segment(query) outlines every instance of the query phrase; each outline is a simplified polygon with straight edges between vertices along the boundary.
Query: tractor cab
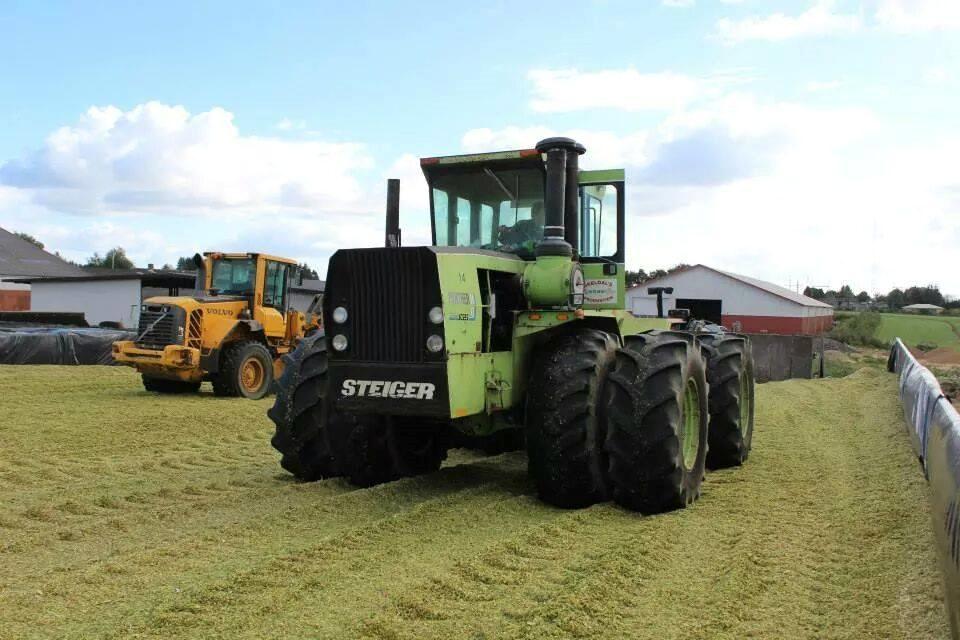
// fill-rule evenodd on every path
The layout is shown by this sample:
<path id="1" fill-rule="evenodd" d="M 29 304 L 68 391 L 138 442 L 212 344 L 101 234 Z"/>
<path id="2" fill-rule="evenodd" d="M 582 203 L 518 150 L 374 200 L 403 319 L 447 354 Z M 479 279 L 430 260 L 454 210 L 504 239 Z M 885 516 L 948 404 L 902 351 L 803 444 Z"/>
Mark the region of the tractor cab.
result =
<path id="1" fill-rule="evenodd" d="M 428 158 L 421 159 L 421 167 L 429 187 L 433 245 L 440 247 L 494 251 L 513 255 L 525 261 L 535 261 L 537 247 L 546 235 L 546 155 L 534 149 Z M 624 284 L 624 173 L 622 169 L 577 172 L 574 207 L 566 207 L 564 217 L 564 239 L 572 246 L 574 259 L 583 266 L 585 307 L 616 308 L 623 306 Z"/>

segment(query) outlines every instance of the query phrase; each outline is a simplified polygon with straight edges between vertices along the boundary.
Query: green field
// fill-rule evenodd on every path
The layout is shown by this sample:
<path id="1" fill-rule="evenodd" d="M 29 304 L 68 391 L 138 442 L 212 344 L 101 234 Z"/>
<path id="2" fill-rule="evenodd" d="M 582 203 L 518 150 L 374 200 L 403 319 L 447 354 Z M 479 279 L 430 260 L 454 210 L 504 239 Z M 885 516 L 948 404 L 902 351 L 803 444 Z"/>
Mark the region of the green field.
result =
<path id="1" fill-rule="evenodd" d="M 881 314 L 881 322 L 875 337 L 887 342 L 892 342 L 894 338 L 899 337 L 909 346 L 915 346 L 922 343 L 935 344 L 939 347 L 945 347 L 960 351 L 960 318 L 945 316 L 929 316 L 906 314 Z"/>
<path id="2" fill-rule="evenodd" d="M 3 425 L 0 465 L 0 638 L 623 638 L 941 638 L 947 636 L 924 481 L 902 424 L 893 375 L 864 369 L 847 378 L 773 383 L 759 386 L 754 454 L 744 468 L 708 474 L 702 499 L 685 511 L 644 518 L 607 504 L 576 512 L 549 508 L 535 499 L 519 452 L 488 458 L 455 450 L 443 470 L 427 476 L 359 490 L 338 480 L 301 485 L 282 472 L 268 443 L 271 430 L 264 413 L 270 401 L 148 396 L 128 369 L 88 367 L 0 367 Z"/>

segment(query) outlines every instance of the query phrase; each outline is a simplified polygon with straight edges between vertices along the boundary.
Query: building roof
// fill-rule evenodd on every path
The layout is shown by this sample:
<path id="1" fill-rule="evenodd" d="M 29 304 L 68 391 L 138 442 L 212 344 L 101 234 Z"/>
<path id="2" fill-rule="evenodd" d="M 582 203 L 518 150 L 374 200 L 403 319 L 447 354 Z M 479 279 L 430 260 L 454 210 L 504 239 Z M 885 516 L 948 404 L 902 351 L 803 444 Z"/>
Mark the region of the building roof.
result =
<path id="1" fill-rule="evenodd" d="M 12 281 L 30 284 L 52 282 L 84 282 L 99 281 L 140 280 L 143 286 L 166 287 L 191 287 L 195 282 L 195 273 L 172 270 L 131 269 L 127 270 L 97 269 L 79 269 L 79 275 L 73 275 L 46 277 L 34 277 L 13 279 Z"/>
<path id="2" fill-rule="evenodd" d="M 305 279 L 299 284 L 294 284 L 290 286 L 290 290 L 294 291 L 310 293 L 323 293 L 325 289 L 325 281 L 317 279 Z"/>
<path id="3" fill-rule="evenodd" d="M 695 264 L 681 271 L 676 271 L 667 275 L 652 279 L 635 286 L 640 287 L 648 287 L 659 281 L 666 279 L 679 273 L 696 269 L 704 269 L 738 281 L 742 283 L 803 306 L 813 307 L 832 308 L 829 304 L 795 292 L 787 288 L 755 278 L 717 269 L 701 264 Z"/>
<path id="4" fill-rule="evenodd" d="M 902 307 L 902 309 L 917 310 L 943 310 L 944 308 L 940 306 L 932 304 L 922 303 L 917 303 Z"/>
<path id="5" fill-rule="evenodd" d="M 0 276 L 29 277 L 62 276 L 76 275 L 83 273 L 81 269 L 23 239 L 12 233 L 0 228 Z"/>

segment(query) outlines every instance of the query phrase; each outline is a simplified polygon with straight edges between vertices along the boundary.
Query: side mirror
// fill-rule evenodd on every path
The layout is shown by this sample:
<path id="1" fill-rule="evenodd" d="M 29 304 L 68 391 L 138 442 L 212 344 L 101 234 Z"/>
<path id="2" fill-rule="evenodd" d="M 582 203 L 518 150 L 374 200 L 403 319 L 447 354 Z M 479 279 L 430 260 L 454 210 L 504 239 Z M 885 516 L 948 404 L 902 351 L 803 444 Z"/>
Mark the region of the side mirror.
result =
<path id="1" fill-rule="evenodd" d="M 198 253 L 195 253 L 192 259 L 194 264 L 198 270 L 203 269 L 204 265 L 204 261 L 202 256 Z"/>

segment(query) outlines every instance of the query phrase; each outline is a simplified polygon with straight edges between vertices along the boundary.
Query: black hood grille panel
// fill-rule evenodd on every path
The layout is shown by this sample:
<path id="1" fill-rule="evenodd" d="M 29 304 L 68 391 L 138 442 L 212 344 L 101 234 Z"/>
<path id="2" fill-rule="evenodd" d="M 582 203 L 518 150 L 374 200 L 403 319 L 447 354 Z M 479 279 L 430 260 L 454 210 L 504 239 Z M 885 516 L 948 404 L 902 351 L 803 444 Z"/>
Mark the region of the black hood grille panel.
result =
<path id="1" fill-rule="evenodd" d="M 329 350 L 333 358 L 371 362 L 420 363 L 440 360 L 439 354 L 429 354 L 425 348 L 426 337 L 431 333 L 443 335 L 442 326 L 429 326 L 427 316 L 430 307 L 441 305 L 436 255 L 425 247 L 340 250 L 334 254 L 329 264 L 324 301 L 324 321 L 328 339 L 339 332 L 347 335 L 349 348 L 343 354 Z M 332 310 L 341 305 L 348 310 L 348 320 L 343 326 L 332 322 Z"/>

